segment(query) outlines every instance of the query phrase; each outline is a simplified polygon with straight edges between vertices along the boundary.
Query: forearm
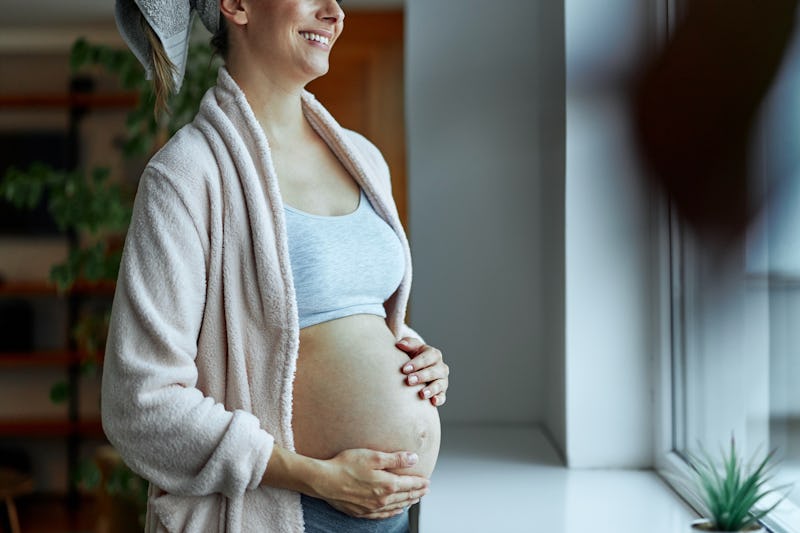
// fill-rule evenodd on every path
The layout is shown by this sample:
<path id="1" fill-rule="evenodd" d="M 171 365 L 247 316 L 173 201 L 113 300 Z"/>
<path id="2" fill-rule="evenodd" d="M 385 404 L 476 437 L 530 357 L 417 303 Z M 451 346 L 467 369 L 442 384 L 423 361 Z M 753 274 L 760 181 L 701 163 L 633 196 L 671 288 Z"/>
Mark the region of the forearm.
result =
<path id="1" fill-rule="evenodd" d="M 324 467 L 323 461 L 298 454 L 276 445 L 273 449 L 265 472 L 262 478 L 261 485 L 290 490 L 316 497 L 320 496 L 313 482 L 319 479 Z"/>

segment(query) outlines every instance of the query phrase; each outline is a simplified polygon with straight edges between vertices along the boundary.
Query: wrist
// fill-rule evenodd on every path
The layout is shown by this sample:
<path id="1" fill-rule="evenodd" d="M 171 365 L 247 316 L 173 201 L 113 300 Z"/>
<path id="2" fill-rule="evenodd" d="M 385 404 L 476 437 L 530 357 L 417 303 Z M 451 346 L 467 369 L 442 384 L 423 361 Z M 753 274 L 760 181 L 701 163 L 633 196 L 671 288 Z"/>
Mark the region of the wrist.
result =
<path id="1" fill-rule="evenodd" d="M 310 457 L 304 456 L 275 445 L 270 458 L 266 470 L 262 478 L 261 484 L 268 486 L 296 491 L 315 497 L 319 495 L 317 488 L 323 477 L 324 470 L 324 462 Z"/>

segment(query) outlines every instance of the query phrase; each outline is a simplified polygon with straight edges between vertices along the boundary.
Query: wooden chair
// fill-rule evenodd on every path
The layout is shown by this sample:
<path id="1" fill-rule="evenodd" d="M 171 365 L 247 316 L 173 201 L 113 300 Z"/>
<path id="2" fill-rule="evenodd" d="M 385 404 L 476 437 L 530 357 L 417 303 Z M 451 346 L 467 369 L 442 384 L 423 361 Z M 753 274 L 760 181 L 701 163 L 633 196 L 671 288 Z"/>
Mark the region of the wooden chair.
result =
<path id="1" fill-rule="evenodd" d="M 8 468 L 0 468 L 0 499 L 5 500 L 11 531 L 11 533 L 20 533 L 20 528 L 17 509 L 13 498 L 32 493 L 34 489 L 34 484 L 33 479 L 29 476 Z"/>

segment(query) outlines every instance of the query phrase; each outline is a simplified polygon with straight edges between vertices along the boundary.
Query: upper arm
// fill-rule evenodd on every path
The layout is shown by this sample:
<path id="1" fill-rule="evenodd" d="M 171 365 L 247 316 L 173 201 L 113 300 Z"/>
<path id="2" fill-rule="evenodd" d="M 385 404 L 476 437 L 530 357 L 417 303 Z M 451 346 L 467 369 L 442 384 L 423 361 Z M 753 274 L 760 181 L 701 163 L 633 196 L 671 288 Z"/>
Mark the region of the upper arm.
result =
<path id="1" fill-rule="evenodd" d="M 201 229 L 203 215 L 192 210 L 189 202 L 168 178 L 149 168 L 142 178 L 124 251 L 111 318 L 102 385 L 102 413 L 104 429 L 110 440 L 133 469 L 169 493 L 201 495 L 218 492 L 233 496 L 259 484 L 272 449 L 273 438 L 260 427 L 259 420 L 249 412 L 227 410 L 219 400 L 208 396 L 198 389 L 197 344 L 205 310 L 207 242 Z"/>

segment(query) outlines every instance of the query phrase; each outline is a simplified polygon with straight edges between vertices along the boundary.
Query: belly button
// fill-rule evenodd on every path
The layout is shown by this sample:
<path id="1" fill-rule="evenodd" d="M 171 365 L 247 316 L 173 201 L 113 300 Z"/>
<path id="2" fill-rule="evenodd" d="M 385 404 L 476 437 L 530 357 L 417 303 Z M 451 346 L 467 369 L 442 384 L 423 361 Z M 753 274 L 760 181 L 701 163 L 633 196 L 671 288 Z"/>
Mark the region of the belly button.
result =
<path id="1" fill-rule="evenodd" d="M 425 449 L 428 439 L 428 432 L 425 430 L 419 430 L 417 433 L 417 439 L 418 449 L 421 450 Z"/>

